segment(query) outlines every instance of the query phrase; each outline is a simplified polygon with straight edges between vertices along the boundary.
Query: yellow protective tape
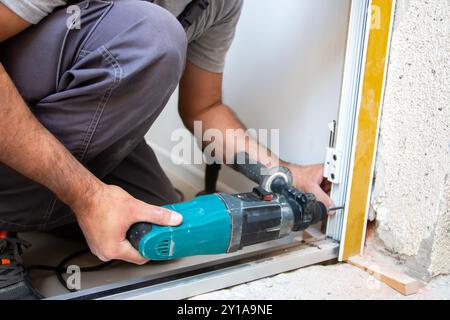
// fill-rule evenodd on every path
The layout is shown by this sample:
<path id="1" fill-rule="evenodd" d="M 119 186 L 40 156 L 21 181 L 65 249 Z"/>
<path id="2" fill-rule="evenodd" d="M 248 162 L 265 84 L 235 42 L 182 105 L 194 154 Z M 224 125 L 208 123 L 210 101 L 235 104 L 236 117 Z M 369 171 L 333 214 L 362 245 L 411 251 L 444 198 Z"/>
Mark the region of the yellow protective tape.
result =
<path id="1" fill-rule="evenodd" d="M 341 256 L 343 261 L 360 253 L 362 248 L 366 225 L 366 214 L 371 188 L 374 157 L 378 137 L 379 117 L 381 110 L 382 97 L 386 70 L 386 61 L 388 54 L 392 14 L 395 2 L 394 0 L 372 0 L 372 22 L 369 36 L 362 93 L 362 98 L 357 127 L 357 137 L 352 181 L 348 209 L 347 223 L 345 227 L 345 235 L 344 246 Z"/>

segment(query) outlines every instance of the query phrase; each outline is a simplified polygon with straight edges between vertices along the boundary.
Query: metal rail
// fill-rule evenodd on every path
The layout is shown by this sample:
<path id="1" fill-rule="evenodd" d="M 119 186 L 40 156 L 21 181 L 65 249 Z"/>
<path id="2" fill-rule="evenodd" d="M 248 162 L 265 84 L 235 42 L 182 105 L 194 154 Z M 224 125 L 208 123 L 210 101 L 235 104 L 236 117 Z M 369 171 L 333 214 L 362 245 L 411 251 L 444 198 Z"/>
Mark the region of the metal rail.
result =
<path id="1" fill-rule="evenodd" d="M 77 300 L 94 299 L 183 299 L 270 276 L 333 259 L 337 258 L 339 244 L 331 240 L 326 240 L 304 243 L 297 237 L 288 238 L 261 245 L 257 245 L 232 255 L 224 255 L 213 257 L 198 257 L 176 262 L 172 264 L 168 264 L 164 271 L 158 272 L 146 277 L 98 287 L 77 292 L 53 297 L 49 300 L 64 300 L 73 299 Z"/>
<path id="2" fill-rule="evenodd" d="M 275 275 L 281 273 L 291 271 L 299 268 L 337 258 L 339 246 L 333 241 L 325 241 L 312 247 L 307 247 L 297 248 L 275 257 L 267 257 L 250 262 L 188 277 L 153 286 L 105 297 L 102 299 L 111 300 L 143 300 L 184 299 L 248 282 Z"/>

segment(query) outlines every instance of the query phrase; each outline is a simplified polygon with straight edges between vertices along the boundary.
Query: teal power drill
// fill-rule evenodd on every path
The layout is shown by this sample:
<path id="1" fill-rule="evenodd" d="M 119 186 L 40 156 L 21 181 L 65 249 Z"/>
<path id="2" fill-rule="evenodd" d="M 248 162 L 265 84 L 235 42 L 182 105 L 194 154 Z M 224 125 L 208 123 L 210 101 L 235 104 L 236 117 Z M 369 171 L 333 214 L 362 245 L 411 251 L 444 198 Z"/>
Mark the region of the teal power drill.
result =
<path id="1" fill-rule="evenodd" d="M 247 246 L 283 238 L 294 232 L 305 230 L 310 226 L 326 219 L 329 211 L 323 203 L 317 201 L 314 195 L 301 192 L 292 186 L 292 175 L 288 169 L 280 167 L 269 170 L 259 163 L 251 164 L 248 160 L 248 155 L 244 155 L 246 160 L 244 165 L 234 165 L 235 169 L 260 185 L 253 192 L 233 195 L 222 193 L 200 196 L 188 202 L 164 206 L 166 208 L 179 213 L 183 216 L 183 223 L 177 227 L 169 227 L 154 225 L 146 223 L 139 223 L 132 226 L 127 234 L 127 238 L 143 257 L 151 260 L 160 261 L 169 260 L 198 255 L 208 255 L 230 253 L 238 251 Z"/>

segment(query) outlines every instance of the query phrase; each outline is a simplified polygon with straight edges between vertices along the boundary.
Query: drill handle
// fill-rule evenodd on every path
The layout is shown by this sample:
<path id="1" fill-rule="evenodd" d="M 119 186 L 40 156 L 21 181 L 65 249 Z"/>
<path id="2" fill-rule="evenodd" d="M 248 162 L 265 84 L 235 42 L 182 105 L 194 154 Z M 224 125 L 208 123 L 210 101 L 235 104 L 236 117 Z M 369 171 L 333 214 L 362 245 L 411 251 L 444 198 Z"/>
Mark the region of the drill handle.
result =
<path id="1" fill-rule="evenodd" d="M 277 167 L 269 168 L 259 162 L 250 159 L 250 156 L 245 152 L 235 154 L 235 164 L 231 166 L 235 170 L 241 173 L 267 191 L 270 192 L 280 193 L 282 189 L 292 187 L 293 178 L 292 174 L 288 168 L 284 167 Z"/>
<path id="2" fill-rule="evenodd" d="M 127 239 L 132 245 L 135 249 L 139 251 L 139 244 L 141 239 L 146 235 L 152 231 L 153 225 L 149 223 L 137 223 L 133 225 L 132 226 L 127 233 Z"/>
<path id="3" fill-rule="evenodd" d="M 265 176 L 262 174 L 267 173 L 267 167 L 260 163 L 250 159 L 249 153 L 243 152 L 235 154 L 234 163 L 232 167 L 235 171 L 239 172 L 245 176 L 252 181 L 258 184 L 258 185 L 262 185 L 264 181 Z"/>

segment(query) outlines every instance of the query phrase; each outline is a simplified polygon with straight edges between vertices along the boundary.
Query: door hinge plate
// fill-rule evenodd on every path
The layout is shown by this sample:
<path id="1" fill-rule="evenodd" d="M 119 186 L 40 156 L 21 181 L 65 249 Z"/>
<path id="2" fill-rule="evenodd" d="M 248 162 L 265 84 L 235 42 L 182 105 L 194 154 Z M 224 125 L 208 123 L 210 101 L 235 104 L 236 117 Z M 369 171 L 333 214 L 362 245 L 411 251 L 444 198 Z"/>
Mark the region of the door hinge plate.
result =
<path id="1" fill-rule="evenodd" d="M 327 148 L 327 154 L 324 171 L 324 177 L 328 179 L 331 183 L 336 184 L 340 184 L 342 176 L 342 162 L 343 156 L 342 152 L 334 148 Z"/>

